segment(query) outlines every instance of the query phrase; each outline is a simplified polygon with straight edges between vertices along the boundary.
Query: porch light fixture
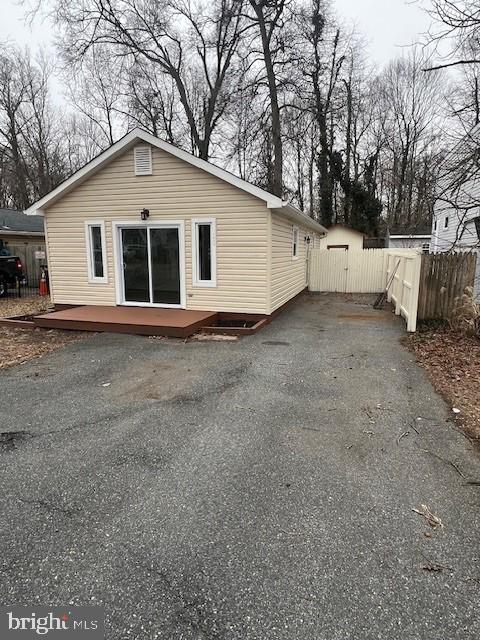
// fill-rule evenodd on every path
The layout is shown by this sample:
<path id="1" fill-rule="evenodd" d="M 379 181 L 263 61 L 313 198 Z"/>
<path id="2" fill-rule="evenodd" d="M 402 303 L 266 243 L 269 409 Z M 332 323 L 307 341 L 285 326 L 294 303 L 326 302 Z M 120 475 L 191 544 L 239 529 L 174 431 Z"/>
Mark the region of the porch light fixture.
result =
<path id="1" fill-rule="evenodd" d="M 150 213 L 148 209 L 144 208 L 141 212 L 141 219 L 142 221 L 146 221 L 149 217 Z"/>

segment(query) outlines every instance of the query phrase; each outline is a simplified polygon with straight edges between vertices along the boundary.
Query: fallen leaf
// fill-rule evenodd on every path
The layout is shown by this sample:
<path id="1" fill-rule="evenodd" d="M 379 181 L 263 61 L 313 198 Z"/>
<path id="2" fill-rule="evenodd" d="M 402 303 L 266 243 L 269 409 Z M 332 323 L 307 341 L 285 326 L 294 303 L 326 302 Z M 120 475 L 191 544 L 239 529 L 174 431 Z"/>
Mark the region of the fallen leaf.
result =
<path id="1" fill-rule="evenodd" d="M 443 524 L 439 517 L 435 516 L 426 505 L 421 505 L 420 509 L 412 508 L 412 511 L 424 517 L 429 525 L 432 529 L 443 528 Z"/>

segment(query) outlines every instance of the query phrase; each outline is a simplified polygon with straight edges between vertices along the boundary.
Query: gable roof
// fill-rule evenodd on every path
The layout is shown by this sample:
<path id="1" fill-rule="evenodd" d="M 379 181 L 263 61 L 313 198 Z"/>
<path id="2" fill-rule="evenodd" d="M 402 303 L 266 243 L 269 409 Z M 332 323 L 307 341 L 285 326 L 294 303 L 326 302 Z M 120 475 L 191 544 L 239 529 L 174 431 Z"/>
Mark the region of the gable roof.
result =
<path id="1" fill-rule="evenodd" d="M 70 191 L 96 173 L 137 141 L 142 141 L 166 152 L 244 191 L 265 202 L 267 207 L 300 223 L 318 233 L 326 233 L 326 229 L 318 223 L 298 209 L 285 202 L 280 198 L 238 177 L 233 174 L 172 145 L 141 129 L 136 128 L 88 163 L 57 187 L 26 210 L 26 215 L 43 215 L 43 209 L 55 203 Z"/>
<path id="2" fill-rule="evenodd" d="M 28 216 L 24 213 L 20 211 L 9 209 L 0 209 L 0 234 L 25 234 L 44 235 L 44 225 L 42 216 Z"/>

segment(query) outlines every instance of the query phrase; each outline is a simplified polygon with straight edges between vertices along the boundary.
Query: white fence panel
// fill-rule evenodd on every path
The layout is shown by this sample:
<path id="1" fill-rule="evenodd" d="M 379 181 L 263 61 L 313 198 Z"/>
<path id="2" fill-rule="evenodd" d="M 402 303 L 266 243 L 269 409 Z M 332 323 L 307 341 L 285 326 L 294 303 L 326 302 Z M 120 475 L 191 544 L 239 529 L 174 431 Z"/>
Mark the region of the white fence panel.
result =
<path id="1" fill-rule="evenodd" d="M 309 265 L 309 287 L 311 291 L 350 293 L 378 293 L 384 290 L 386 283 L 386 266 L 387 254 L 385 250 L 381 249 L 353 250 L 327 250 L 315 249 L 310 252 Z"/>
<path id="2" fill-rule="evenodd" d="M 407 323 L 407 330 L 410 332 L 416 332 L 419 290 L 422 258 L 421 253 L 389 250 L 387 269 L 387 281 L 391 283 L 388 289 L 388 301 L 392 301 L 395 306 L 395 314 L 404 317 Z"/>
<path id="3" fill-rule="evenodd" d="M 348 255 L 348 251 L 340 250 L 328 250 L 314 249 L 310 251 L 309 260 L 309 289 L 312 291 L 324 291 L 345 293 L 347 285 Z"/>
<path id="4" fill-rule="evenodd" d="M 385 251 L 381 249 L 365 249 L 367 250 L 349 251 L 348 277 L 347 280 L 347 293 L 378 293 L 384 290 L 386 283 L 386 261 L 387 257 Z"/>

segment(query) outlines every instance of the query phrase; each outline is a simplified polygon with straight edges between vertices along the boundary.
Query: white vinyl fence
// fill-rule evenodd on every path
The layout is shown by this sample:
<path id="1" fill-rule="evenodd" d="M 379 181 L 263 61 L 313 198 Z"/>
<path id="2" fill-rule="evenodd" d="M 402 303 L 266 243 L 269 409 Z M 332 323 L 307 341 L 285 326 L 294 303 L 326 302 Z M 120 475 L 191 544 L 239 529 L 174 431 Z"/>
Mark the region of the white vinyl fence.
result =
<path id="1" fill-rule="evenodd" d="M 387 299 L 395 304 L 395 314 L 404 317 L 407 323 L 407 329 L 410 333 L 416 331 L 422 257 L 422 253 L 412 253 L 404 251 L 389 251 L 387 266 L 387 283 L 392 283 L 388 286 Z"/>
<path id="2" fill-rule="evenodd" d="M 391 249 L 342 250 L 332 250 L 312 249 L 309 254 L 308 267 L 309 290 L 313 292 L 364 293 L 380 293 L 385 290 L 392 278 L 388 293 L 388 300 L 395 304 L 395 312 L 405 318 L 408 331 L 415 331 L 416 325 L 421 264 L 421 253 L 416 249 L 395 250 Z"/>
<path id="3" fill-rule="evenodd" d="M 386 250 L 382 249 L 350 250 L 333 249 L 329 250 L 313 249 L 310 254 L 309 261 L 309 287 L 311 291 L 350 293 L 377 293 L 383 291 L 386 283 L 386 273 L 388 256 Z"/>

